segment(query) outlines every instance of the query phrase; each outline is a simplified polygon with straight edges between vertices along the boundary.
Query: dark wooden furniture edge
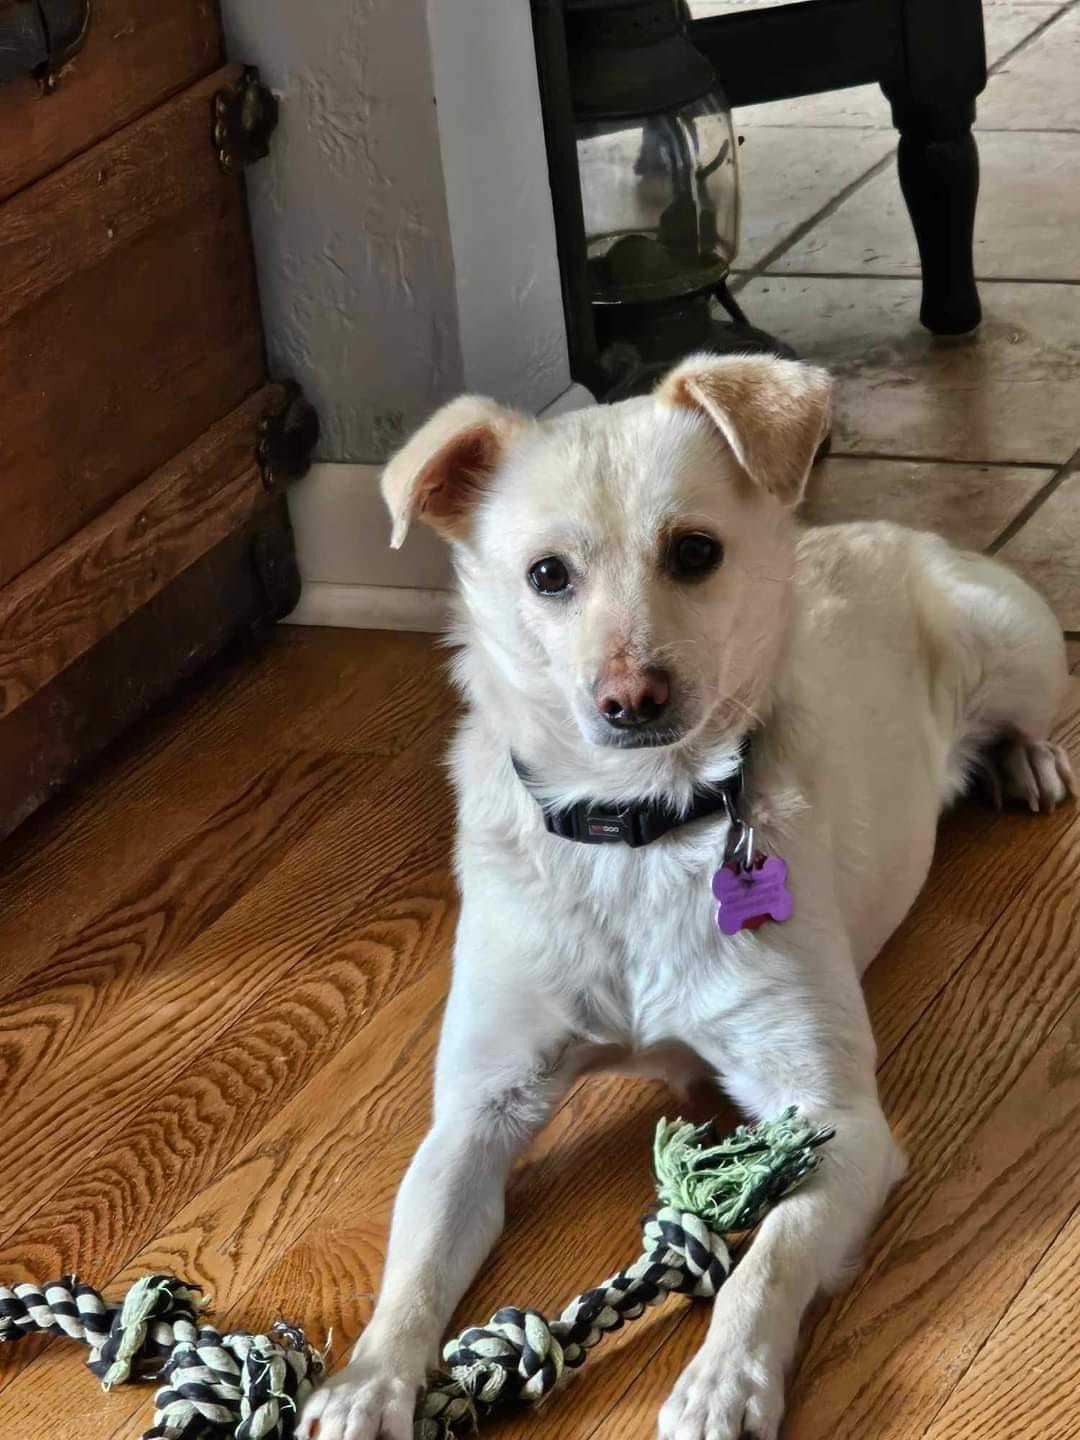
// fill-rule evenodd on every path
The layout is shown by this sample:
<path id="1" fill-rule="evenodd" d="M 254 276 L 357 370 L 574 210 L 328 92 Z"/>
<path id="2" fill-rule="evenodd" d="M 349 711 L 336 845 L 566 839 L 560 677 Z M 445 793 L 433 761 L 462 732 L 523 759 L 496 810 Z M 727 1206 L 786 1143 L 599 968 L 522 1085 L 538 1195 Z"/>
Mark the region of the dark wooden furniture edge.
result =
<path id="1" fill-rule="evenodd" d="M 285 495 L 269 494 L 242 526 L 178 576 L 144 606 L 0 722 L 0 839 L 12 832 L 19 823 L 80 772 L 126 729 L 168 698 L 179 683 L 195 674 L 235 641 L 276 621 L 296 606 L 300 588 Z"/>

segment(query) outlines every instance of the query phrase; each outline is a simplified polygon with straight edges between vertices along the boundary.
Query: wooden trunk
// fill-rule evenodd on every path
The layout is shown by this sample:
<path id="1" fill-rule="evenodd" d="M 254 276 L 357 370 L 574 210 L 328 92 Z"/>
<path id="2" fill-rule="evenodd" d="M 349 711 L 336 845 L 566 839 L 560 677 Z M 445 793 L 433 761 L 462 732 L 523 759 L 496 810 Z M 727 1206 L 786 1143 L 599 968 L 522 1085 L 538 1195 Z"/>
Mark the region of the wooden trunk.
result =
<path id="1" fill-rule="evenodd" d="M 296 603 L 298 587 L 286 506 L 265 429 L 295 396 L 267 378 L 241 165 L 223 166 L 213 128 L 216 98 L 239 80 L 242 67 L 224 65 L 219 18 L 210 0 L 94 0 L 82 46 L 57 74 L 21 75 L 0 86 L 0 418 L 0 835 L 7 833 L 114 736 L 243 631 L 279 617 Z M 6 17 L 26 29 L 25 0 L 0 0 L 0 42 Z"/>

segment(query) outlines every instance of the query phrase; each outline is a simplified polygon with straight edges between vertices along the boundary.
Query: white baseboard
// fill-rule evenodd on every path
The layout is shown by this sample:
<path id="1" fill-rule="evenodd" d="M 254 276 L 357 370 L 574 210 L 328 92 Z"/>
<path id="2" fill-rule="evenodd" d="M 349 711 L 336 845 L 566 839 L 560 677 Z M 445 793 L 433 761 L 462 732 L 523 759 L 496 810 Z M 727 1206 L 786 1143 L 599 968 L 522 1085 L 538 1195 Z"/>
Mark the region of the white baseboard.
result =
<path id="1" fill-rule="evenodd" d="M 390 527 L 379 490 L 380 467 L 374 465 L 319 462 L 290 492 L 290 505 L 303 588 L 300 602 L 285 623 L 337 627 L 421 631 L 444 629 L 452 579 L 448 557 L 443 543 L 426 526 L 415 525 L 401 551 L 389 550 Z M 588 390 L 575 384 L 541 413 L 552 416 L 595 403 Z"/>
<path id="2" fill-rule="evenodd" d="M 452 596 L 449 591 L 366 585 L 347 585 L 316 581 L 305 583 L 299 605 L 286 618 L 284 623 L 344 628 L 433 632 L 445 631 Z"/>

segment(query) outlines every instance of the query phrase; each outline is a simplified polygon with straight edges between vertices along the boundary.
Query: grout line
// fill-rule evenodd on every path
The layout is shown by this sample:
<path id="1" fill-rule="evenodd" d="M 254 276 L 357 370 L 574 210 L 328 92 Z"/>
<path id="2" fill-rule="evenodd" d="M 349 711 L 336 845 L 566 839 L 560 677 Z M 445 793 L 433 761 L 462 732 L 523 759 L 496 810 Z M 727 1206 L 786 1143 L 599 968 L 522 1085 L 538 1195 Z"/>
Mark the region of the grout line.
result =
<path id="1" fill-rule="evenodd" d="M 773 262 L 786 253 L 815 227 L 828 218 L 849 198 L 893 162 L 896 153 L 894 149 L 842 189 L 808 219 L 795 226 L 788 236 L 776 244 L 761 260 L 744 272 L 730 285 L 731 293 L 738 294 L 749 281 L 763 274 Z M 1039 24 L 1026 36 L 986 69 L 988 78 L 998 73 L 999 69 L 1036 40 L 1065 14 L 1080 5 L 1080 0 L 1068 1 Z"/>
<path id="2" fill-rule="evenodd" d="M 976 137 L 981 134 L 992 134 L 996 135 L 1005 134 L 1034 134 L 1075 135 L 1080 134 L 1080 127 L 1058 126 L 1019 126 L 1015 127 L 982 125 L 977 123 L 973 129 Z"/>
<path id="3" fill-rule="evenodd" d="M 1047 482 L 1018 512 L 986 549 L 986 555 L 996 555 L 1022 528 L 1027 522 L 1057 490 L 1066 479 L 1080 468 L 1080 448 L 1051 475 Z"/>
<path id="4" fill-rule="evenodd" d="M 784 254 L 820 223 L 831 216 L 846 200 L 893 163 L 896 150 L 891 150 L 865 172 L 846 185 L 815 213 L 795 226 L 786 237 L 775 245 L 754 265 L 744 272 L 739 272 L 731 286 L 732 293 L 738 293 L 751 280 L 765 273 L 770 265 Z"/>
<path id="5" fill-rule="evenodd" d="M 889 123 L 876 124 L 872 122 L 852 124 L 788 121 L 763 122 L 747 121 L 739 123 L 737 114 L 733 111 L 733 123 L 737 132 L 752 135 L 765 130 L 787 131 L 792 130 L 840 130 L 855 133 L 875 133 L 880 134 L 895 133 L 894 127 Z M 819 92 L 828 94 L 840 92 Z"/>
<path id="6" fill-rule="evenodd" d="M 918 272 L 897 273 L 889 272 L 814 271 L 791 269 L 783 269 L 762 271 L 749 270 L 731 272 L 737 276 L 745 275 L 747 279 L 752 278 L 875 281 L 895 281 L 918 282 L 922 279 Z M 976 281 L 981 285 L 1006 284 L 1080 286 L 1080 278 L 1052 277 L 1000 276 L 976 275 Z"/>
<path id="7" fill-rule="evenodd" d="M 784 131 L 804 130 L 841 131 L 863 134 L 870 132 L 879 134 L 895 133 L 895 128 L 891 124 L 859 123 L 832 123 L 788 121 L 761 122 L 755 121 L 738 122 L 736 117 L 735 128 L 738 132 L 751 136 L 761 131 L 771 130 Z M 1072 135 L 1080 134 L 1080 126 L 1019 126 L 985 125 L 977 121 L 973 128 L 976 137 L 980 134 L 1039 134 Z"/>
<path id="8" fill-rule="evenodd" d="M 1013 47 L 988 66 L 987 72 L 988 77 L 995 74 L 1017 55 L 1026 49 L 1062 17 L 1077 6 L 1080 0 L 1067 0 L 1066 4 L 1061 5 L 1055 12 L 1041 22 Z"/>
<path id="9" fill-rule="evenodd" d="M 854 461 L 893 461 L 905 463 L 931 464 L 970 468 L 996 468 L 1007 469 L 1024 468 L 1050 471 L 1054 477 L 1060 468 L 1059 463 L 1045 460 L 1009 459 L 999 460 L 977 459 L 959 459 L 954 455 L 948 456 L 893 452 L 856 450 L 852 451 L 830 451 L 826 459 Z"/>

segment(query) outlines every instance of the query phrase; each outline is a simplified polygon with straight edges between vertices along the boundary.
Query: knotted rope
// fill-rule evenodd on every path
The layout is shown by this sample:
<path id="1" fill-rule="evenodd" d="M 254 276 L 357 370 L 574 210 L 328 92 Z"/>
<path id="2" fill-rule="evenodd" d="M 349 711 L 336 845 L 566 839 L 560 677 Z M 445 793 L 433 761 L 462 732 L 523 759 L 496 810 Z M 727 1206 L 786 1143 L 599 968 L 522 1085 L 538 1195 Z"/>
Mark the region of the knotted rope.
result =
<path id="1" fill-rule="evenodd" d="M 133 1381 L 157 1378 L 165 1381 L 156 1394 L 154 1424 L 143 1440 L 292 1440 L 299 1410 L 323 1373 L 323 1357 L 309 1345 L 302 1332 L 279 1321 L 268 1335 L 224 1334 L 197 1319 L 205 1306 L 196 1289 L 172 1277 L 157 1275 L 139 1279 L 119 1306 L 109 1307 L 97 1291 L 69 1275 L 41 1287 L 32 1283 L 0 1287 L 0 1341 L 14 1341 L 29 1333 L 61 1334 L 89 1346 L 88 1365 L 106 1390 Z"/>
<path id="2" fill-rule="evenodd" d="M 804 1180 L 820 1164 L 816 1151 L 834 1132 L 809 1125 L 793 1107 L 776 1119 L 742 1127 L 718 1142 L 712 1126 L 660 1121 L 654 1143 L 654 1161 L 659 1208 L 643 1220 L 641 1252 L 632 1264 L 570 1301 L 554 1321 L 534 1310 L 503 1306 L 486 1325 L 470 1327 L 443 1347 L 445 1370 L 434 1376 L 418 1407 L 413 1440 L 448 1440 L 471 1431 L 485 1415 L 514 1404 L 540 1405 L 598 1342 L 671 1292 L 706 1299 L 715 1295 L 733 1267 L 728 1239 L 755 1227 L 769 1208 Z"/>
<path id="3" fill-rule="evenodd" d="M 658 1208 L 643 1220 L 641 1252 L 630 1265 L 572 1299 L 554 1321 L 531 1309 L 501 1307 L 486 1325 L 470 1327 L 444 1345 L 444 1369 L 433 1377 L 417 1408 L 413 1440 L 456 1440 L 493 1412 L 515 1404 L 539 1405 L 603 1338 L 670 1293 L 711 1299 L 733 1267 L 728 1241 L 755 1227 L 769 1208 L 798 1185 L 820 1164 L 816 1149 L 832 1136 L 831 1128 L 811 1126 L 793 1107 L 776 1119 L 742 1127 L 718 1141 L 712 1126 L 660 1121 L 653 1146 Z M 98 1292 L 69 1275 L 44 1286 L 28 1283 L 0 1287 L 0 1343 L 38 1332 L 65 1335 L 89 1347 L 88 1365 L 106 1389 L 140 1379 L 159 1378 L 153 1425 L 142 1440 L 292 1440 L 300 1409 L 322 1376 L 325 1362 L 300 1331 L 279 1321 L 268 1334 L 222 1333 L 198 1319 L 205 1305 L 196 1288 L 172 1277 L 157 1275 L 138 1280 L 119 1306 L 109 1307 Z"/>

